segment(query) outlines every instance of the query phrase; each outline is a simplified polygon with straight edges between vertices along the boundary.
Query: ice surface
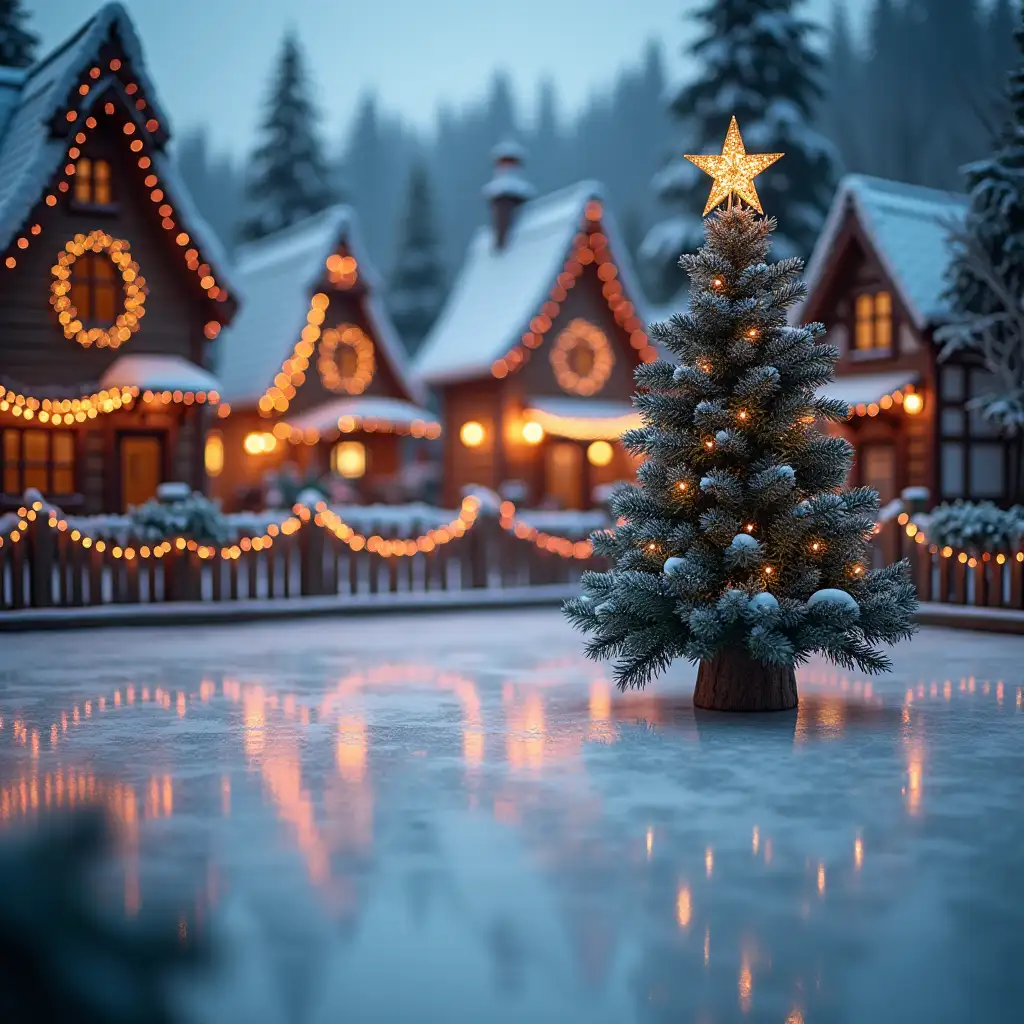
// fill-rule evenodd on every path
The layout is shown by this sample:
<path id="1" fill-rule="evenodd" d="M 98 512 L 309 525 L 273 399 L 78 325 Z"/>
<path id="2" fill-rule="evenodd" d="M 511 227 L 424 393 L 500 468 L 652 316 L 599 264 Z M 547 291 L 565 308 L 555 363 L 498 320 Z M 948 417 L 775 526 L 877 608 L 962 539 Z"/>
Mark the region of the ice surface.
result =
<path id="1" fill-rule="evenodd" d="M 815 1024 L 942 1024 L 1012 1020 L 1024 999 L 1024 975 L 1012 968 L 1024 952 L 1024 905 L 1017 896 L 1024 835 L 1024 638 L 929 629 L 894 650 L 895 673 L 870 680 L 813 661 L 797 670 L 802 704 L 792 715 L 724 716 L 693 711 L 694 667 L 678 663 L 646 693 L 618 694 L 606 666 L 585 660 L 581 638 L 553 610 L 308 621 L 219 628 L 111 630 L 13 635 L 5 643 L 0 709 L 0 828 L 67 799 L 68 785 L 107 798 L 123 827 L 123 855 L 105 892 L 121 906 L 194 912 L 229 940 L 213 1024 L 229 1021 L 298 1021 L 597 1024 L 806 1020 Z"/>

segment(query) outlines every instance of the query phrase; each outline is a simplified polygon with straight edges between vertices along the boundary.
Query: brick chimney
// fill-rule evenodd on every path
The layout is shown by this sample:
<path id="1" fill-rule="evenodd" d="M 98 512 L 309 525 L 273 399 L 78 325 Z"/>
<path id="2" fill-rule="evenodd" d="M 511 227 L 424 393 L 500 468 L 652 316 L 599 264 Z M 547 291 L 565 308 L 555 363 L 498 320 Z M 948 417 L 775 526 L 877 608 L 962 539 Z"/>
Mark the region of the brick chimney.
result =
<path id="1" fill-rule="evenodd" d="M 495 249 L 504 248 L 513 223 L 516 210 L 526 201 L 533 197 L 535 190 L 522 173 L 525 154 L 524 148 L 514 141 L 506 141 L 493 148 L 494 172 L 492 178 L 483 189 L 483 196 L 490 202 Z"/>

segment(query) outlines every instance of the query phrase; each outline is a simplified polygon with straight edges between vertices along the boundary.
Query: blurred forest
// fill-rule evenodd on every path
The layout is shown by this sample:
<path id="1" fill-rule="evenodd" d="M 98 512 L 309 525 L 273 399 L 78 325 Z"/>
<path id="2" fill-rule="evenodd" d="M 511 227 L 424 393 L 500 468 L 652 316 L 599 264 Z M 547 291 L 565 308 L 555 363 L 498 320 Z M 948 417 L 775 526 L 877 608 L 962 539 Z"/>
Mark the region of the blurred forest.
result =
<path id="1" fill-rule="evenodd" d="M 561 109 L 555 81 L 542 82 L 529 110 L 517 109 L 509 77 L 497 71 L 484 95 L 459 108 L 440 108 L 433 131 L 418 131 L 381 106 L 372 92 L 363 96 L 346 138 L 320 141 L 329 170 L 333 198 L 349 201 L 357 208 L 372 257 L 386 276 L 394 271 L 407 229 L 411 168 L 426 168 L 436 251 L 448 283 L 456 273 L 471 232 L 485 216 L 480 189 L 491 173 L 489 151 L 496 142 L 513 135 L 528 148 L 527 174 L 540 193 L 585 177 L 604 182 L 629 246 L 636 253 L 649 229 L 668 214 L 651 183 L 659 171 L 683 151 L 709 151 L 721 144 L 669 113 L 670 99 L 679 92 L 667 69 L 684 57 L 695 81 L 703 71 L 700 55 L 667 54 L 653 41 L 571 117 Z M 822 55 L 822 97 L 818 102 L 814 127 L 836 146 L 839 172 L 860 172 L 947 189 L 963 189 L 962 166 L 990 151 L 995 127 L 1004 119 L 999 93 L 1015 58 L 1012 36 L 1019 0 L 874 0 L 865 26 L 852 27 L 843 0 L 836 0 L 830 24 L 810 27 L 810 44 Z M 179 141 L 178 160 L 201 208 L 228 246 L 235 245 L 246 217 L 247 158 L 217 151 L 205 132 L 198 129 Z M 317 90 L 315 66 L 303 68 L 310 95 L 323 107 L 330 100 Z M 754 6 L 794 7 L 764 0 Z"/>

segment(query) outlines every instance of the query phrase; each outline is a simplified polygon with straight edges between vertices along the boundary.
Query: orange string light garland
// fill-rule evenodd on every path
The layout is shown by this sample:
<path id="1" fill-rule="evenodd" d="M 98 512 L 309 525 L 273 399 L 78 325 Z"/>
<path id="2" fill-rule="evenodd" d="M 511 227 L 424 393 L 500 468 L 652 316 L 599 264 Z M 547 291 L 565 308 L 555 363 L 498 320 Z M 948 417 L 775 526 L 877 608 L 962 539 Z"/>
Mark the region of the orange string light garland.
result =
<path id="1" fill-rule="evenodd" d="M 146 120 L 143 132 L 130 117 L 122 125 L 121 137 L 125 139 L 140 169 L 147 172 L 146 187 L 150 189 L 150 198 L 159 205 L 157 211 L 164 230 L 175 233 L 175 243 L 182 248 L 190 244 L 189 235 L 178 228 L 174 220 L 174 208 L 165 201 L 158 177 L 152 170 L 153 158 L 145 152 L 147 142 L 162 129 L 159 122 L 153 117 Z M 43 202 L 50 208 L 57 206 L 59 196 L 71 193 L 71 183 L 77 170 L 76 162 L 90 134 L 98 125 L 97 116 L 71 108 L 64 115 L 68 124 L 75 125 L 83 122 L 73 137 L 67 153 L 67 161 L 51 190 L 43 194 Z M 200 278 L 200 285 L 212 301 L 226 302 L 230 294 L 217 283 L 208 263 L 203 262 L 197 249 L 189 248 L 184 254 L 186 265 Z M 127 318 L 128 312 L 140 316 L 142 312 L 140 300 L 138 309 L 124 311 L 125 324 L 117 323 L 115 332 L 102 332 L 88 341 L 79 340 L 84 344 L 103 344 L 102 333 L 110 334 L 107 343 L 113 347 L 125 340 L 124 329 L 133 330 Z M 84 100 L 91 94 L 93 87 L 87 79 L 95 81 L 101 77 L 103 71 L 94 65 L 76 91 L 77 98 Z M 19 250 L 26 250 L 42 231 L 41 225 L 36 223 L 14 243 Z M 113 58 L 107 66 L 113 74 L 124 71 L 123 79 L 128 72 L 120 58 Z M 212 320 L 205 325 L 206 336 L 212 339 L 220 332 L 220 321 Z M 110 101 L 103 105 L 102 114 L 112 118 L 116 113 L 116 106 Z M 17 257 L 9 254 L 2 263 L 8 270 L 17 267 Z M 123 83 L 126 95 L 134 95 L 139 91 L 136 82 Z M 144 110 L 148 104 L 141 96 L 135 103 L 136 111 Z M 66 331 L 74 320 L 73 316 L 62 324 Z M 123 277 L 126 268 L 119 263 Z M 70 337 L 78 336 L 82 331 L 75 331 Z M 138 299 L 144 294 L 141 284 Z M 145 140 L 139 134 L 148 136 Z"/>
<path id="2" fill-rule="evenodd" d="M 1002 565 L 1009 561 L 1014 560 L 1019 563 L 1024 562 L 1024 550 L 1009 553 L 1001 552 L 982 552 L 979 557 L 975 556 L 964 550 L 957 550 L 948 545 L 940 547 L 934 543 L 930 544 L 924 531 L 916 524 L 911 521 L 908 513 L 904 512 L 897 517 L 897 522 L 904 530 L 907 537 L 913 540 L 916 544 L 929 546 L 929 553 L 938 554 L 947 559 L 955 556 L 960 563 L 966 565 L 970 568 L 975 568 L 979 563 L 994 561 L 997 565 Z"/>
<path id="3" fill-rule="evenodd" d="M 516 516 L 516 506 L 510 501 L 502 501 L 499 511 L 499 523 L 503 529 L 520 539 L 530 541 L 542 550 L 550 552 L 566 559 L 571 558 L 582 560 L 589 558 L 594 554 L 589 540 L 574 541 L 569 538 L 556 536 L 539 530 Z"/>
<path id="4" fill-rule="evenodd" d="M 492 364 L 491 371 L 495 378 L 501 379 L 520 368 L 528 358 L 531 350 L 539 348 L 559 313 L 568 293 L 582 276 L 586 266 L 597 265 L 597 274 L 602 283 L 602 293 L 619 326 L 629 333 L 631 346 L 638 351 L 642 362 L 653 362 L 657 357 L 632 303 L 625 298 L 616 267 L 610 256 L 607 237 L 599 230 L 603 210 L 600 202 L 591 199 L 586 206 L 581 231 L 574 237 L 573 248 L 539 312 L 530 322 L 529 328 L 522 336 L 520 342 Z"/>

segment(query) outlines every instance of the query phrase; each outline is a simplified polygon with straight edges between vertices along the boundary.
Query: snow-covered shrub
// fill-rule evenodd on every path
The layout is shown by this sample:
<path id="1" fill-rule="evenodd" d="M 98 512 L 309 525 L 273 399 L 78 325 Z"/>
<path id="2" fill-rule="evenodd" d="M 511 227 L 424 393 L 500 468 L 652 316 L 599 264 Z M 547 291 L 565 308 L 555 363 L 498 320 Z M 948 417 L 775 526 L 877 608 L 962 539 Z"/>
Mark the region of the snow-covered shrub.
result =
<path id="1" fill-rule="evenodd" d="M 941 547 L 948 546 L 970 552 L 992 552 L 1014 550 L 1024 535 L 1024 508 L 1016 506 L 1008 510 L 1002 509 L 988 501 L 973 503 L 960 500 L 953 503 L 940 505 L 919 520 L 930 542 Z"/>
<path id="2" fill-rule="evenodd" d="M 165 502 L 151 500 L 140 506 L 129 508 L 128 519 L 134 531 L 141 540 L 156 542 L 180 536 L 201 544 L 227 544 L 235 538 L 229 523 L 218 505 L 196 491 L 184 499 Z"/>

